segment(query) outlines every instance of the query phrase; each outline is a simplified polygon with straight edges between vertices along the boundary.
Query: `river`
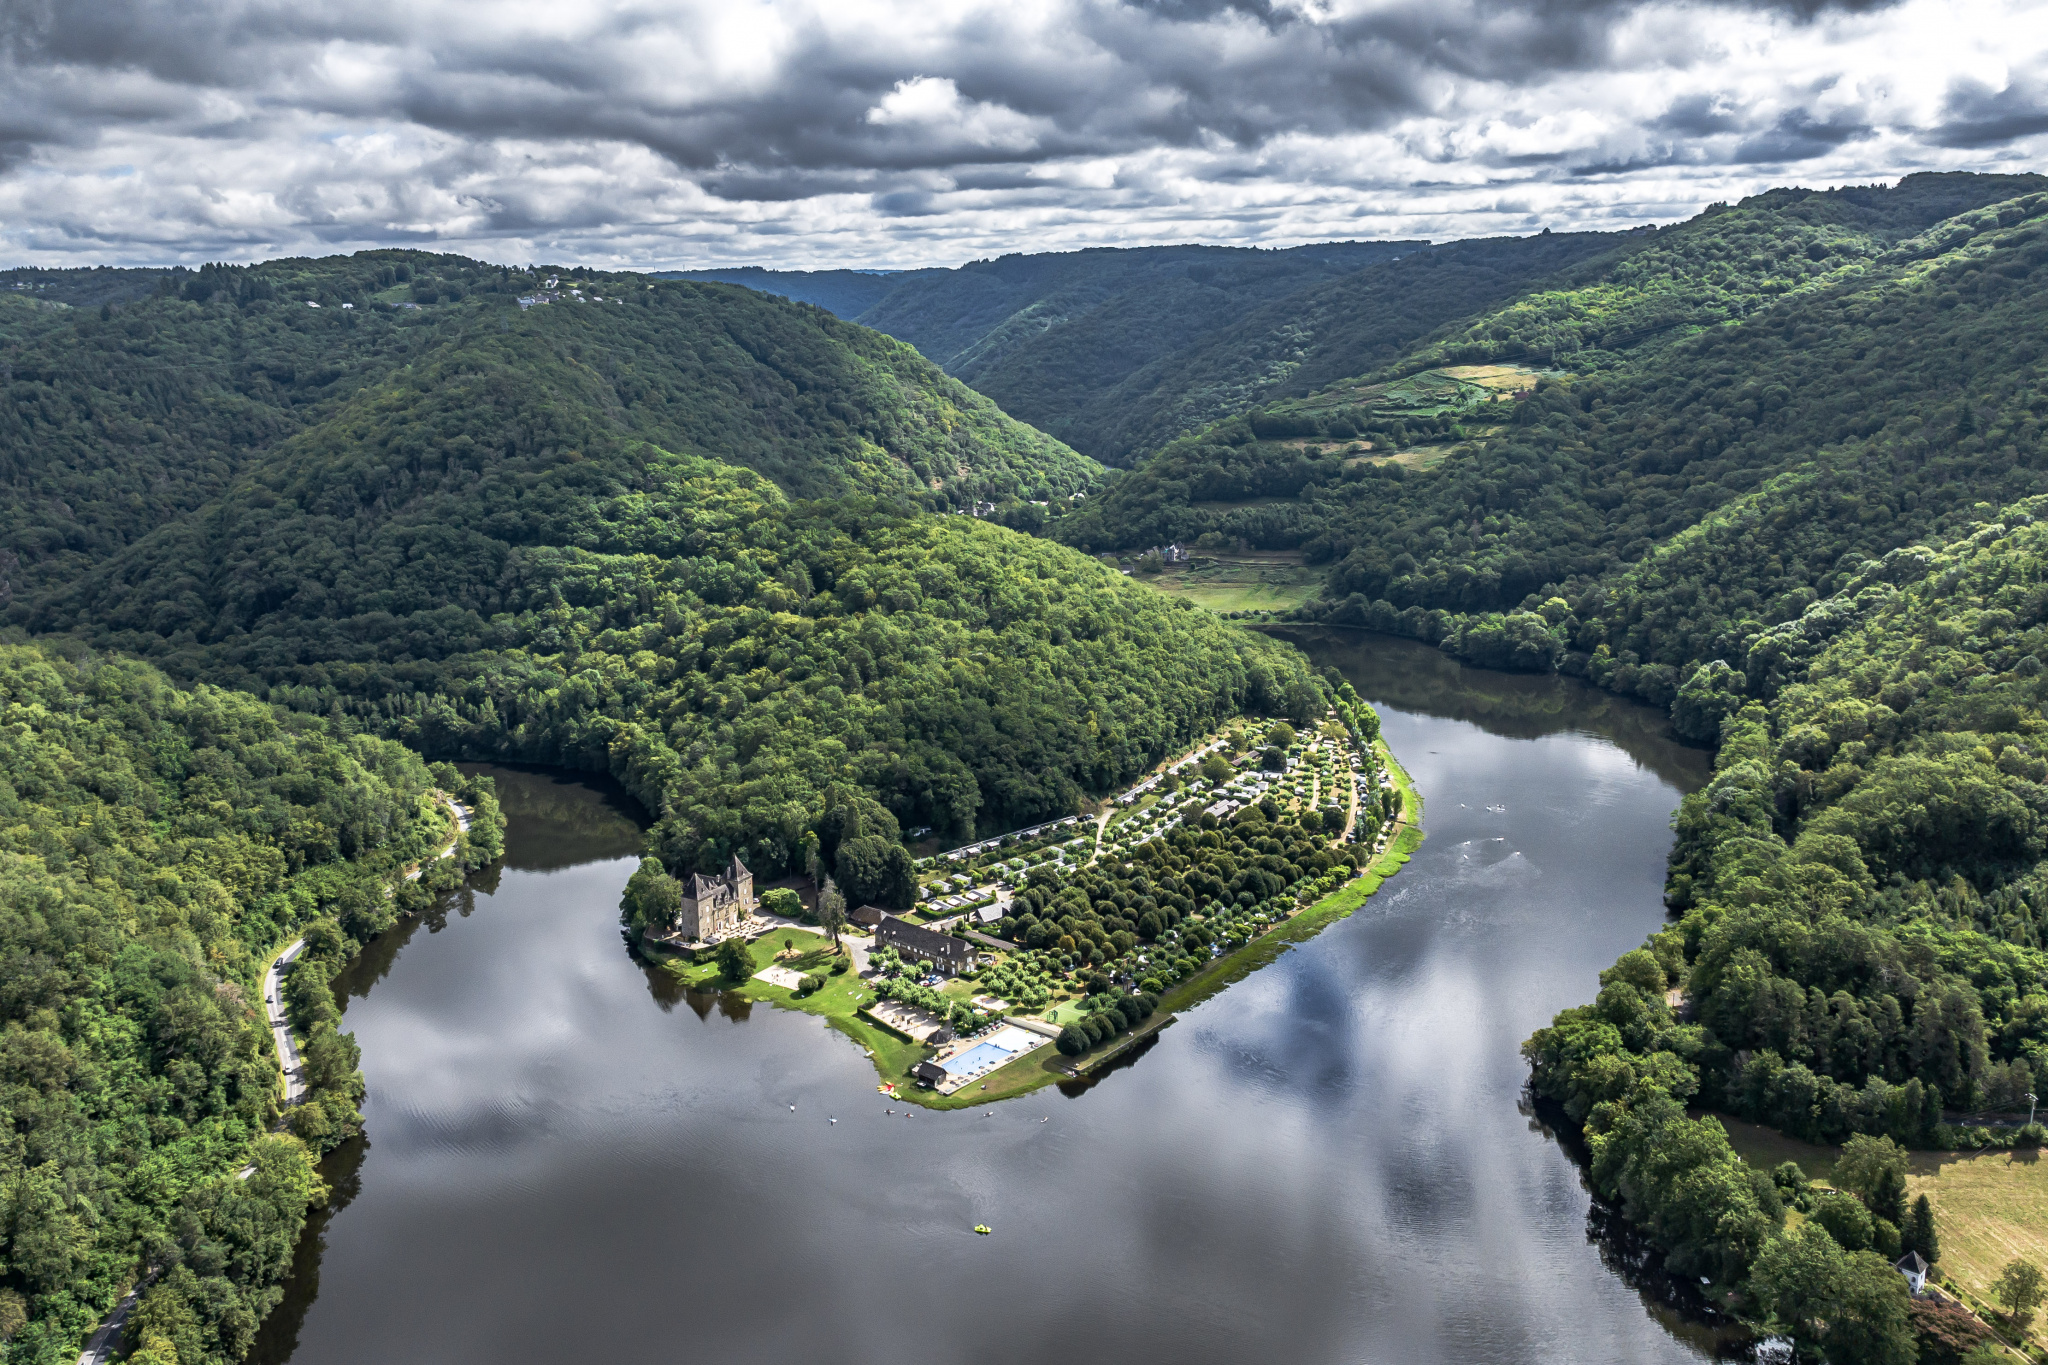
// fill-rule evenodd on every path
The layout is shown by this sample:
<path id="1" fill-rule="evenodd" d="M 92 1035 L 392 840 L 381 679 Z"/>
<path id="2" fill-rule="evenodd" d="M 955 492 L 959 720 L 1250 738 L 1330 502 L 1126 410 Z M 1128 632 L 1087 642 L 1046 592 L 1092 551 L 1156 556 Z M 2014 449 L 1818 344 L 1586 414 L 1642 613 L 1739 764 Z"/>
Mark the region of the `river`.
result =
<path id="1" fill-rule="evenodd" d="M 638 842 L 632 807 L 603 783 L 495 769 L 510 822 L 505 866 L 370 948 L 345 977 L 346 1021 L 363 1048 L 368 1136 L 328 1158 L 335 1205 L 315 1220 L 254 1358 L 269 1365 L 367 1361 L 556 1362 L 629 1358 L 865 1362 L 1215 1361 L 1474 1363 L 1699 1361 L 1715 1354 L 1714 1334 L 1679 1311 L 1686 1291 L 1633 1269 L 1640 1261 L 1591 1201 L 1570 1153 L 1524 1104 L 1519 1042 L 1561 1007 L 1591 998 L 1599 970 L 1662 923 L 1659 892 L 1673 806 L 1708 774 L 1706 755 L 1670 741 L 1658 715 L 1562 679 L 1479 673 L 1411 642 L 1333 634 L 1293 636 L 1379 707 L 1387 739 L 1426 797 L 1425 845 L 1365 908 L 1175 1021 L 1143 1053 L 1094 1083 L 970 1112 L 891 1114 L 860 1051 L 810 1017 L 679 990 L 623 952 L 615 909 Z"/>

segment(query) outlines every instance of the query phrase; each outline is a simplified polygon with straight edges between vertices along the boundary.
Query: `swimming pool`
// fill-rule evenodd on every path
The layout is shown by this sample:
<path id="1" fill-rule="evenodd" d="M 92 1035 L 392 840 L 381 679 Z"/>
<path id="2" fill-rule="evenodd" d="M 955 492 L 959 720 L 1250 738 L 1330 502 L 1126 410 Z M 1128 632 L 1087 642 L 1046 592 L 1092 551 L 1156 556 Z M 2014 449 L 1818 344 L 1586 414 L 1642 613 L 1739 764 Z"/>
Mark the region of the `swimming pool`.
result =
<path id="1" fill-rule="evenodd" d="M 1007 1050 L 991 1043 L 984 1042 L 964 1052 L 941 1064 L 950 1076 L 957 1077 L 970 1076 L 1006 1062 L 1014 1055 Z"/>

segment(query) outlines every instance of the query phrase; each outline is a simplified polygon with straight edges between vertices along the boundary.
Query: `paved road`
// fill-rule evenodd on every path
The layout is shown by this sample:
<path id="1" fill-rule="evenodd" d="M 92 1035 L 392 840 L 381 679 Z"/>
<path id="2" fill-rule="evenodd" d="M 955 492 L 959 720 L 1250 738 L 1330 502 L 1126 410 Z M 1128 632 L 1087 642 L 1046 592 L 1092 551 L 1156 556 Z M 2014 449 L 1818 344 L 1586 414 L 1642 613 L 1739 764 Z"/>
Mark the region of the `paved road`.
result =
<path id="1" fill-rule="evenodd" d="M 112 1314 L 107 1318 L 88 1341 L 78 1360 L 78 1365 L 110 1365 L 121 1345 L 126 1323 L 137 1302 L 142 1288 L 146 1287 L 148 1279 L 123 1297 Z"/>
<path id="2" fill-rule="evenodd" d="M 304 1098 L 306 1087 L 303 1077 L 303 1061 L 291 1029 L 282 995 L 282 980 L 284 972 L 306 947 L 305 939 L 299 938 L 287 947 L 273 964 L 264 978 L 264 998 L 266 1012 L 285 1080 L 285 1107 L 296 1105 Z"/>

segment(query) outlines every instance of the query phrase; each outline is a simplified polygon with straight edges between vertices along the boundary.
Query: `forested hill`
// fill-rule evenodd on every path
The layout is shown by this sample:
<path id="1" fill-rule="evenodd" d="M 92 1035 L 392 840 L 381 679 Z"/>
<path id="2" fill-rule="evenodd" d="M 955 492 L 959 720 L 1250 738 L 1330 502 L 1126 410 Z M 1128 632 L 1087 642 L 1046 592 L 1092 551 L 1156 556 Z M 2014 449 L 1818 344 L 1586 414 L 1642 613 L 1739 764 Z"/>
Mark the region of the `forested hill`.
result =
<path id="1" fill-rule="evenodd" d="M 1196 408 L 1193 419 L 1181 413 L 1171 386 L 1184 368 L 1217 349 L 1213 338 L 1229 332 L 1247 313 L 1429 246 L 1425 241 L 1324 243 L 1278 250 L 1184 245 L 1011 255 L 954 268 L 873 275 L 847 271 L 792 272 L 742 271 L 681 272 L 685 277 L 726 280 L 820 304 L 905 341 L 1003 407 L 1096 458 L 1119 460 L 1156 442 L 1155 427 L 1170 436 L 1230 409 Z M 1232 399 L 1265 380 L 1275 364 L 1271 338 L 1262 337 L 1237 358 Z M 1125 411 L 1133 404 L 1148 405 L 1142 419 Z M 1163 403 L 1180 415 L 1159 416 L 1151 410 Z M 1300 317 L 1302 307 L 1281 309 L 1282 317 Z M 1459 314 L 1480 305 L 1487 296 L 1465 303 Z"/>
<path id="2" fill-rule="evenodd" d="M 1324 694 L 1298 655 L 1149 592 L 1071 550 L 927 507 L 967 490 L 1060 491 L 1090 477 L 1090 466 L 939 375 L 902 345 L 803 307 L 726 286 L 581 280 L 586 298 L 518 310 L 497 274 L 449 264 L 365 295 L 389 262 L 378 256 L 188 276 L 180 295 L 82 317 L 24 306 L 12 347 L 15 470 L 0 511 L 15 536 L 10 624 L 152 658 L 180 678 L 219 681 L 451 755 L 529 758 L 616 773 L 660 818 L 655 841 L 676 868 L 715 867 L 737 851 L 764 877 L 806 864 L 829 802 L 861 802 L 874 829 L 933 826 L 954 837 L 1067 813 L 1243 706 L 1309 716 Z M 122 367 L 134 356 L 188 367 L 155 389 Z M 420 310 L 376 311 L 397 294 L 420 297 Z M 831 499 L 791 499 L 789 488 L 840 491 Z M 872 877 L 852 884 L 877 899 L 892 893 Z"/>
<path id="3" fill-rule="evenodd" d="M 1714 656 L 1742 662 L 1757 639 L 1840 585 L 1845 555 L 1874 556 L 2037 489 L 2042 469 L 2039 415 L 2048 201 L 2039 178 L 2020 178 L 2032 191 L 1908 233 L 1965 188 L 1989 195 L 2014 188 L 2013 177 L 1922 178 L 1889 192 L 1776 192 L 1655 235 L 1603 280 L 1522 300 L 1422 343 L 1401 366 L 1314 400 L 1269 408 L 1174 445 L 1060 525 L 1060 536 L 1092 550 L 1176 540 L 1298 550 L 1332 570 L 1308 615 L 1417 636 L 1490 666 L 1568 669 L 1668 706 L 1683 673 Z M 1588 371 L 1556 370 L 1512 404 L 1436 369 L 1393 384 L 1385 378 L 1444 359 L 1521 361 L 1541 338 L 1540 365 L 1584 359 Z M 1729 322 L 1650 329 L 1643 316 L 1735 313 Z M 1594 330 L 1602 300 L 1614 339 L 1596 348 L 1566 342 L 1570 329 Z"/>
<path id="4" fill-rule="evenodd" d="M 1903 1294 L 1888 1262 L 1905 1248 L 1938 1255 L 1925 1227 L 1905 1215 L 1902 1147 L 2038 1146 L 2048 1133 L 2023 1126 L 2048 1058 L 2048 773 L 2043 654 L 2048 652 L 2048 498 L 2032 498 L 1938 547 L 1913 547 L 1855 564 L 1842 588 L 1781 633 L 1780 672 L 1723 718 L 1715 779 L 1682 803 L 1668 895 L 1680 919 L 1603 974 L 1597 1002 L 1565 1011 L 1526 1044 L 1537 1090 L 1587 1128 L 1594 1184 L 1668 1251 L 1672 1270 L 1741 1289 L 1750 1315 L 1774 1320 L 1832 1360 L 1902 1361 L 1916 1358 Z M 1860 1178 L 1837 1178 L 1855 1197 L 1825 1196 L 1803 1228 L 1788 1228 L 1782 1195 L 1804 1192 L 1803 1176 L 1782 1190 L 1737 1157 L 1717 1120 L 1688 1118 L 1688 1105 L 1735 1113 L 1818 1143 L 1857 1142 L 1868 1160 Z M 1986 1110 L 2008 1126 L 1979 1126 Z"/>
<path id="5" fill-rule="evenodd" d="M 938 270 L 893 271 L 842 269 L 807 271 L 770 270 L 758 266 L 739 268 L 650 272 L 649 278 L 735 284 L 823 308 L 848 321 L 854 321 L 914 276 L 944 273 Z"/>
<path id="6" fill-rule="evenodd" d="M 398 475 L 483 443 L 516 458 L 565 458 L 594 443 L 632 437 L 758 470 L 792 494 L 895 493 L 941 508 L 981 498 L 1050 497 L 1087 486 L 1094 466 L 929 365 L 908 347 L 805 306 L 734 287 L 562 271 L 557 283 L 464 259 L 411 252 L 371 252 L 345 257 L 171 273 L 144 299 L 77 309 L 45 301 L 40 293 L 0 291 L 0 594 L 70 577 L 169 520 L 195 511 L 297 439 L 333 440 L 342 429 L 383 421 L 384 462 Z M 461 407 L 434 389 L 527 388 L 519 426 L 473 427 Z M 416 406 L 438 426 L 409 425 L 393 412 Z"/>
<path id="7" fill-rule="evenodd" d="M 261 1005 L 265 959 L 301 929 L 342 915 L 365 937 L 428 898 L 402 871 L 457 836 L 432 788 L 461 789 L 462 778 L 402 747 L 212 687 L 182 691 L 141 663 L 0 645 L 0 1135 L 0 1332 L 8 1360 L 68 1365 L 93 1325 L 144 1271 L 160 1272 L 133 1321 L 152 1361 L 239 1360 L 281 1290 L 309 1206 L 325 1198 L 313 1159 L 356 1125 L 361 1086 L 353 1044 L 326 1026 L 309 1029 L 306 1073 L 314 1099 L 294 1112 L 293 1135 L 276 1134 L 279 1075 Z M 465 793 L 476 805 L 476 839 L 494 838 L 503 825 L 482 793 Z"/>

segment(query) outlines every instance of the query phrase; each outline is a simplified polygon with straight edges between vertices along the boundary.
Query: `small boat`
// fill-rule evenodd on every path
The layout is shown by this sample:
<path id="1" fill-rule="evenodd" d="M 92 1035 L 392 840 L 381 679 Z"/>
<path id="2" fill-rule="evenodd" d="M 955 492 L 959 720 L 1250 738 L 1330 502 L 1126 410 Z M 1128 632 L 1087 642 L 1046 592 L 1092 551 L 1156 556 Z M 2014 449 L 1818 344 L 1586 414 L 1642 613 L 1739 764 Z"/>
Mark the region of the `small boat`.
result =
<path id="1" fill-rule="evenodd" d="M 976 1234 L 983 1235 L 987 1235 L 991 1233 L 991 1229 L 985 1224 L 977 1224 L 973 1230 Z"/>

